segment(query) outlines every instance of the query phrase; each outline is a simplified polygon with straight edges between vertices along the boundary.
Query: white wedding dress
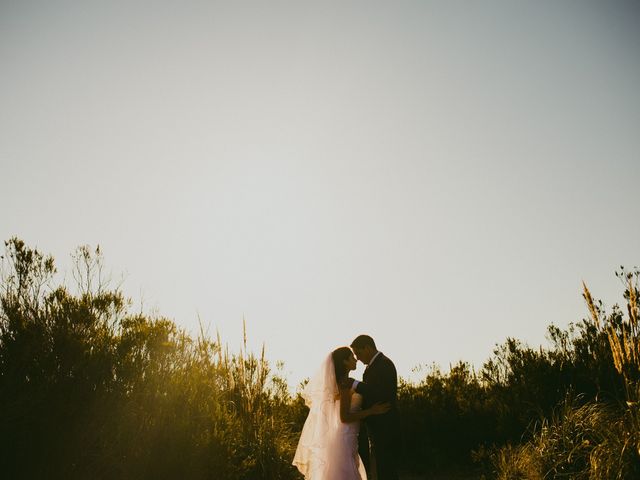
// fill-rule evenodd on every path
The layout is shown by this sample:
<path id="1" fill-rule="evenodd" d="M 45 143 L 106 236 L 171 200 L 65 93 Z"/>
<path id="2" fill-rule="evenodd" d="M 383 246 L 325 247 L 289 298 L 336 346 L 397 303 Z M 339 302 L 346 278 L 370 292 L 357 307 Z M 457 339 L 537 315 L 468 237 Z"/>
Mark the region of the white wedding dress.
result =
<path id="1" fill-rule="evenodd" d="M 332 478 L 344 480 L 367 480 L 367 474 L 358 453 L 358 434 L 360 431 L 360 421 L 356 422 L 341 423 L 338 429 L 337 435 L 341 438 L 336 442 L 341 445 L 333 459 L 329 461 L 327 467 L 329 474 L 326 478 Z M 356 412 L 362 409 L 362 395 L 354 392 L 351 398 L 351 411 Z M 338 414 L 340 414 L 340 401 L 338 401 Z"/>
<path id="2" fill-rule="evenodd" d="M 302 431 L 293 462 L 307 480 L 366 480 L 367 476 L 362 462 L 358 454 L 358 435 L 360 427 L 360 421 L 344 423 L 340 420 L 340 403 L 331 356 L 328 357 L 318 373 L 309 383 L 302 394 L 310 411 Z M 350 407 L 352 412 L 361 410 L 363 396 L 352 392 Z"/>

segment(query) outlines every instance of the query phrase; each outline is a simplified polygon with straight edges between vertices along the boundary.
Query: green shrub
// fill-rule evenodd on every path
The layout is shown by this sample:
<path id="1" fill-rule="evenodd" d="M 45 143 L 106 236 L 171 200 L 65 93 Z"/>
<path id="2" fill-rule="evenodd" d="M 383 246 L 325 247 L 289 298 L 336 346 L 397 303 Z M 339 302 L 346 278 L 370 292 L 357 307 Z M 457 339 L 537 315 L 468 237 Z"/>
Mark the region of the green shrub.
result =
<path id="1" fill-rule="evenodd" d="M 169 320 L 128 313 L 129 304 L 117 289 L 110 289 L 101 277 L 101 252 L 82 247 L 76 255 L 77 294 L 53 282 L 55 271 L 53 259 L 25 246 L 21 240 L 12 239 L 6 243 L 0 297 L 0 451 L 4 474 L 8 478 L 112 478 L 275 479 L 300 478 L 290 463 L 299 425 L 290 421 L 295 403 L 281 378 L 273 374 L 263 353 L 259 358 L 245 349 L 230 355 L 219 339 L 192 338 Z"/>
<path id="2" fill-rule="evenodd" d="M 584 395 L 564 402 L 556 412 L 534 429 L 531 440 L 518 447 L 505 447 L 493 454 L 494 465 L 499 479 L 521 478 L 538 478 L 551 479 L 562 478 L 599 480 L 640 478 L 640 405 L 637 400 L 640 383 L 640 347 L 638 321 L 638 272 L 628 274 L 623 271 L 618 275 L 625 281 L 626 319 L 617 304 L 607 316 L 600 301 L 596 304 L 585 284 L 584 295 L 590 314 L 590 319 L 584 322 L 583 335 L 575 342 L 568 358 L 575 357 L 574 363 L 580 367 L 580 374 L 590 368 L 592 381 L 598 387 L 595 399 Z M 572 386 L 579 385 L 574 376 Z M 609 390 L 601 389 L 606 384 Z"/>

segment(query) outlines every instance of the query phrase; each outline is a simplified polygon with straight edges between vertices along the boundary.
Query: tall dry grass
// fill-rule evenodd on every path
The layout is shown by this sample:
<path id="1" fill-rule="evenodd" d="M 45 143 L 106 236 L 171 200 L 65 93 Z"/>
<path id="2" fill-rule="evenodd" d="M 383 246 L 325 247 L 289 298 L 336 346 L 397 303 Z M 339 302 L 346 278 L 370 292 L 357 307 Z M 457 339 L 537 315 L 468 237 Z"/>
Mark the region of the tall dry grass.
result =
<path id="1" fill-rule="evenodd" d="M 601 306 L 596 304 L 587 286 L 583 283 L 583 296 L 587 304 L 592 320 L 597 327 L 605 330 L 607 334 L 615 368 L 624 379 L 628 402 L 638 402 L 638 383 L 640 379 L 640 328 L 639 324 L 640 310 L 638 299 L 639 294 L 638 287 L 640 272 L 626 272 L 622 270 L 618 275 L 625 283 L 624 297 L 626 301 L 626 319 L 618 310 L 607 318 L 602 318 L 603 314 Z"/>
<path id="2" fill-rule="evenodd" d="M 625 312 L 615 305 L 607 315 L 601 302 L 596 302 L 587 286 L 583 283 L 583 294 L 589 313 L 589 320 L 596 335 L 605 335 L 615 372 L 622 377 L 625 397 L 606 401 L 596 399 L 585 403 L 579 397 L 568 397 L 558 408 L 551 417 L 542 419 L 533 430 L 532 439 L 522 445 L 505 447 L 494 453 L 493 462 L 499 480 L 518 478 L 530 480 L 567 478 L 579 480 L 616 480 L 640 478 L 640 406 L 638 399 L 640 380 L 640 339 L 638 293 L 639 272 L 628 273 L 623 270 L 617 275 L 624 281 Z"/>
<path id="3" fill-rule="evenodd" d="M 54 282 L 54 261 L 16 239 L 6 242 L 0 295 L 0 475 L 4 478 L 124 479 L 169 478 L 249 480 L 300 478 L 291 464 L 298 425 L 290 420 L 299 416 L 298 405 L 286 389 L 286 382 L 271 368 L 263 350 L 257 355 L 247 350 L 246 331 L 238 353 L 231 353 L 218 334 L 214 340 L 201 332 L 195 339 L 168 319 L 129 312 L 130 303 L 117 291 L 100 280 L 100 252 L 83 249 L 76 256 L 80 285 L 73 289 Z"/>
<path id="4" fill-rule="evenodd" d="M 640 478 L 640 469 L 638 463 L 638 442 L 640 438 L 637 427 L 638 410 L 624 411 L 599 403 L 589 403 L 582 405 L 569 399 L 560 406 L 552 418 L 543 420 L 536 429 L 533 440 L 517 446 L 508 446 L 494 453 L 493 460 L 498 480 L 522 479 L 533 480 L 568 478 L 578 480 L 614 480 Z"/>

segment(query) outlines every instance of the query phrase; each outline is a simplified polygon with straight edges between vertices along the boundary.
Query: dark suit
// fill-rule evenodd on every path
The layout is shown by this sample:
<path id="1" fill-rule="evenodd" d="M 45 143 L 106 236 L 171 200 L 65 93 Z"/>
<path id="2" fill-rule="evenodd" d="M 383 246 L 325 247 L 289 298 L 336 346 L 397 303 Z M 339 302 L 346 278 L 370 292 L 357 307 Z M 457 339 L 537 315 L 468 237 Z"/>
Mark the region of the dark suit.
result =
<path id="1" fill-rule="evenodd" d="M 397 374 L 396 369 L 392 361 L 381 353 L 370 364 L 366 369 L 363 375 L 363 381 L 357 385 L 356 392 L 363 395 L 363 409 L 368 408 L 377 403 L 391 403 L 391 408 L 389 412 L 379 415 L 371 415 L 365 419 L 366 429 L 369 435 L 371 447 L 371 454 L 377 473 L 377 480 L 398 480 L 397 470 L 399 453 L 401 445 L 397 405 Z"/>

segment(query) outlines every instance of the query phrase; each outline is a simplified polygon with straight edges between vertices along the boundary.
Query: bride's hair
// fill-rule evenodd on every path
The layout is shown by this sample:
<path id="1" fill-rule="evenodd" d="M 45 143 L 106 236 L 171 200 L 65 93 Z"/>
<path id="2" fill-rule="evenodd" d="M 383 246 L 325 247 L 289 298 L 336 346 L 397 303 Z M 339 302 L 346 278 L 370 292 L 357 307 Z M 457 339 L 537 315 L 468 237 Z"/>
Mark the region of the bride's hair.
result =
<path id="1" fill-rule="evenodd" d="M 352 353 L 351 349 L 347 347 L 340 347 L 332 352 L 332 358 L 334 366 L 336 379 L 337 382 L 341 382 L 339 381 L 348 374 L 348 370 L 344 363 L 344 362 Z"/>

